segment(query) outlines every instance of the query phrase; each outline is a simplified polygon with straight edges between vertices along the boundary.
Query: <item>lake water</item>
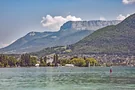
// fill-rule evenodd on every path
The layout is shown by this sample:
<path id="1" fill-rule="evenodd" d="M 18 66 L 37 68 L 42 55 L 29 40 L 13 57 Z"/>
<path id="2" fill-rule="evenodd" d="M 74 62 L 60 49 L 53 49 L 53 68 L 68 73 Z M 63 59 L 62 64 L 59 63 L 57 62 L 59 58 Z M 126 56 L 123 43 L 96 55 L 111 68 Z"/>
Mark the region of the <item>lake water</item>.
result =
<path id="1" fill-rule="evenodd" d="M 113 72 L 111 76 L 110 77 L 109 69 L 111 68 L 107 67 L 92 67 L 88 68 L 70 67 L 46 67 L 42 68 L 38 67 L 32 68 L 0 68 L 0 90 L 135 90 L 135 67 L 113 67 Z"/>

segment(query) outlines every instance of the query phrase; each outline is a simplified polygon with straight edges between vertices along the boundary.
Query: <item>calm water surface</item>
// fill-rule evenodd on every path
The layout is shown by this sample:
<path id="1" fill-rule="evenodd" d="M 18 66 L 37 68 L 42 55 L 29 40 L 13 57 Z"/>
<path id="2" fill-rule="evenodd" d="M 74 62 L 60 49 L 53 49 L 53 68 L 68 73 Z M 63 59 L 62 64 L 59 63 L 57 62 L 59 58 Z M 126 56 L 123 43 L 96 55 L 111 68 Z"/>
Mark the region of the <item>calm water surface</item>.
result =
<path id="1" fill-rule="evenodd" d="M 88 68 L 70 67 L 59 67 L 55 68 L 51 67 L 39 68 L 34 67 L 36 68 L 0 68 L 0 90 L 135 90 L 135 67 L 113 67 L 113 72 L 111 76 L 110 76 L 108 67 L 92 67 Z"/>

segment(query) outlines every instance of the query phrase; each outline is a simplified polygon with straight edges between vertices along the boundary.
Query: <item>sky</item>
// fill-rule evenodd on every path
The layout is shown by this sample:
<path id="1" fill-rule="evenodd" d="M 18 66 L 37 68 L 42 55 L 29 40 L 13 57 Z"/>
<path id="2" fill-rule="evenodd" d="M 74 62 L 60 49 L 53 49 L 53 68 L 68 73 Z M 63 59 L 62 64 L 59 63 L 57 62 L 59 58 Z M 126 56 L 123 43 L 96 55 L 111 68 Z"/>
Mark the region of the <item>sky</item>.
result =
<path id="1" fill-rule="evenodd" d="M 122 20 L 124 19 L 135 12 L 135 0 L 0 0 L 0 48 L 4 47 L 12 43 L 16 40 L 23 36 L 32 31 L 40 32 L 49 31 L 57 31 L 59 30 L 61 25 L 66 22 L 70 20 L 73 21 L 78 21 L 83 20 L 87 21 L 92 20 Z"/>

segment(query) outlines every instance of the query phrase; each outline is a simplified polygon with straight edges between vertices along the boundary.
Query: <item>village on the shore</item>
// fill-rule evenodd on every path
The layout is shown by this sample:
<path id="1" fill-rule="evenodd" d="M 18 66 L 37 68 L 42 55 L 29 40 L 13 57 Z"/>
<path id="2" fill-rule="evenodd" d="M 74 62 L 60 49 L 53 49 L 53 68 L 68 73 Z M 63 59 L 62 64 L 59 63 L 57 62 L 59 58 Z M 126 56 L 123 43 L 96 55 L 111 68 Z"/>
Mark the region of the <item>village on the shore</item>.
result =
<path id="1" fill-rule="evenodd" d="M 16 55 L 15 56 L 11 55 L 7 55 L 1 54 L 0 57 L 0 67 L 56 67 L 61 66 L 72 67 L 76 66 L 79 67 L 83 67 L 98 66 L 102 66 L 106 67 L 107 65 L 107 67 L 112 66 L 133 66 L 131 67 L 135 66 L 135 56 L 131 55 L 113 55 L 101 54 L 97 54 L 85 55 L 87 54 L 79 55 L 69 55 L 61 54 L 57 54 L 53 53 L 55 54 L 46 55 L 42 57 L 39 57 L 28 54 Z"/>

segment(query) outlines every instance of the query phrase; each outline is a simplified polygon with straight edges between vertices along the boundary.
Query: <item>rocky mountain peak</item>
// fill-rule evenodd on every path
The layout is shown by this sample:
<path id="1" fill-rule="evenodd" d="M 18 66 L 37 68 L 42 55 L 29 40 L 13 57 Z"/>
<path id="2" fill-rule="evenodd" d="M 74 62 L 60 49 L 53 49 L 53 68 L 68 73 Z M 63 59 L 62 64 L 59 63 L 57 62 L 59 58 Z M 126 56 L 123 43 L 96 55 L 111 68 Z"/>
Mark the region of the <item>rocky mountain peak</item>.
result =
<path id="1" fill-rule="evenodd" d="M 65 23 L 61 26 L 60 30 L 97 30 L 97 29 L 105 27 L 109 25 L 115 25 L 121 22 L 121 21 L 116 20 L 108 21 L 94 20 L 90 21 L 69 21 Z"/>

